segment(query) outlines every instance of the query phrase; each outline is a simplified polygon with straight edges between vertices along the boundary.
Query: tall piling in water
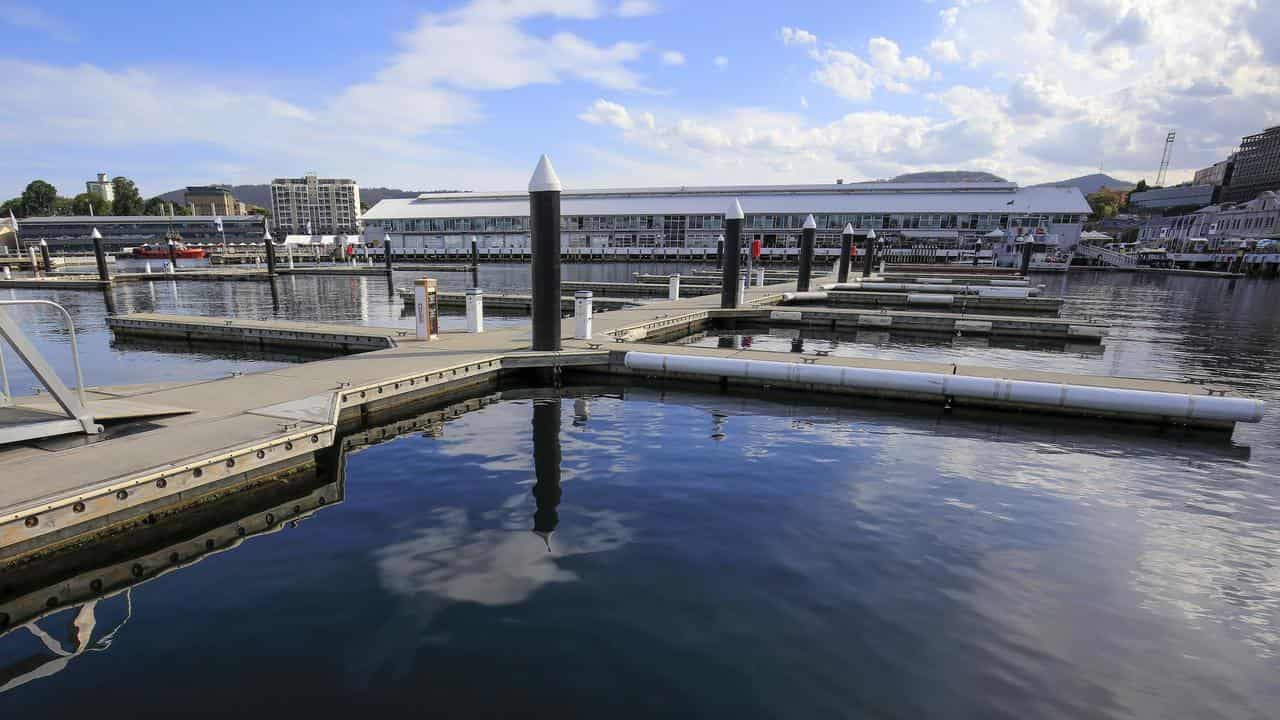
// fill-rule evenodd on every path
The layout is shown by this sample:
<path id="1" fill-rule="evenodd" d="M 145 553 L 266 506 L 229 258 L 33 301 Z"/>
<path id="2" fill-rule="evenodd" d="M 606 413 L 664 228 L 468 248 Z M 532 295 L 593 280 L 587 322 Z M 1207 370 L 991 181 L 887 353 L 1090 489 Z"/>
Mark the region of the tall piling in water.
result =
<path id="1" fill-rule="evenodd" d="M 725 234 L 721 252 L 722 264 L 721 308 L 728 309 L 736 307 L 738 291 L 740 284 L 739 269 L 742 228 L 745 216 L 739 201 L 735 198 L 725 214 Z"/>
<path id="2" fill-rule="evenodd" d="M 1027 276 L 1030 267 L 1033 251 L 1033 244 L 1029 239 L 1022 244 L 1022 251 L 1020 269 L 1020 275 Z"/>
<path id="3" fill-rule="evenodd" d="M 847 282 L 849 276 L 854 230 L 852 224 L 848 222 L 842 232 L 840 255 L 837 268 L 838 275 L 837 281 L 841 283 Z"/>
<path id="4" fill-rule="evenodd" d="M 814 216 L 810 213 L 803 224 L 799 260 L 799 274 L 797 282 L 797 292 L 807 292 L 810 287 L 810 281 L 816 236 L 816 222 Z"/>
<path id="5" fill-rule="evenodd" d="M 389 234 L 384 232 L 383 242 L 382 246 L 384 255 L 383 259 L 385 272 L 389 275 L 393 272 L 393 259 L 391 243 L 391 238 Z"/>
<path id="6" fill-rule="evenodd" d="M 273 278 L 276 274 L 276 256 L 272 237 L 268 230 L 264 218 L 264 226 L 263 239 L 267 263 L 267 268 L 268 276 Z"/>
<path id="7" fill-rule="evenodd" d="M 540 159 L 528 187 L 530 198 L 530 221 L 532 320 L 532 349 L 536 351 L 561 351 L 561 269 L 560 212 L 562 187 L 548 157 L 544 154 Z"/>
<path id="8" fill-rule="evenodd" d="M 104 282 L 110 282 L 110 275 L 103 244 L 103 238 L 97 227 L 94 227 L 90 236 L 93 244 L 95 259 L 100 280 Z"/>
<path id="9" fill-rule="evenodd" d="M 862 277 L 867 278 L 873 273 L 876 237 L 874 230 L 870 230 L 864 238 L 863 259 Z"/>
<path id="10" fill-rule="evenodd" d="M 39 245 L 43 268 L 46 274 L 53 274 L 53 269 L 52 262 L 47 243 L 44 239 L 41 239 Z"/>

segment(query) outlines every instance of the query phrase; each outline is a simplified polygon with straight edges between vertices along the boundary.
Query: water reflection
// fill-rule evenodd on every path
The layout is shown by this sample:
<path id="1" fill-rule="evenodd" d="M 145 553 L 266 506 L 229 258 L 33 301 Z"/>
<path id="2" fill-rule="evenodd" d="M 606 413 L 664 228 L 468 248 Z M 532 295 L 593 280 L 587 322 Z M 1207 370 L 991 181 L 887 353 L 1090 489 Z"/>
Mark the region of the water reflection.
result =
<path id="1" fill-rule="evenodd" d="M 532 422 L 533 434 L 533 449 L 535 472 L 535 484 L 532 491 L 537 507 L 533 517 L 533 532 L 544 540 L 547 546 L 547 551 L 551 552 L 551 535 L 559 524 L 557 509 L 561 499 L 561 485 L 560 404 L 559 399 L 545 399 L 534 401 Z"/>

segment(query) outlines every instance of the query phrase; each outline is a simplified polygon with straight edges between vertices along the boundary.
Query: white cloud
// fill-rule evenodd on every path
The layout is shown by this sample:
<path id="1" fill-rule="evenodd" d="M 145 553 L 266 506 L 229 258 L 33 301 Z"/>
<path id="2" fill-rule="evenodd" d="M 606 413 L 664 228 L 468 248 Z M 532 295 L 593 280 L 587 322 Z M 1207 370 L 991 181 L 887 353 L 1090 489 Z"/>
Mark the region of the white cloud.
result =
<path id="1" fill-rule="evenodd" d="M 803 29 L 793 28 L 784 26 L 780 30 L 780 36 L 784 44 L 788 46 L 812 46 L 817 44 L 817 37 L 813 34 Z"/>
<path id="2" fill-rule="evenodd" d="M 8 25 L 23 31 L 34 31 L 63 42 L 74 42 L 79 39 L 77 34 L 69 28 L 65 22 L 34 5 L 15 2 L 0 1 L 0 26 Z"/>
<path id="3" fill-rule="evenodd" d="M 941 62 L 948 63 L 955 63 L 960 61 L 961 57 L 954 41 L 948 40 L 934 40 L 928 47 L 929 54 Z"/>
<path id="4" fill-rule="evenodd" d="M 809 102 L 805 96 L 801 96 L 800 103 L 801 107 L 807 109 L 809 106 Z"/>
<path id="5" fill-rule="evenodd" d="M 803 43 L 795 43 L 795 31 L 789 36 L 784 27 L 782 35 L 784 44 L 791 45 L 803 44 L 810 46 L 808 54 L 819 66 L 813 73 L 812 78 L 845 99 L 860 101 L 869 100 L 877 87 L 895 93 L 912 93 L 913 88 L 908 81 L 924 81 L 931 77 L 932 72 L 928 63 L 917 56 L 903 56 L 897 43 L 883 37 L 873 37 L 868 42 L 868 61 L 851 51 L 835 48 L 817 48 L 817 37 L 810 35 L 813 40 Z"/>
<path id="6" fill-rule="evenodd" d="M 718 55 L 713 58 L 713 65 L 717 68 L 722 69 L 727 67 L 729 63 L 729 59 L 725 56 L 721 55 Z"/>
<path id="7" fill-rule="evenodd" d="M 616 7 L 615 12 L 618 16 L 626 18 L 645 16 L 658 13 L 660 9 L 657 4 L 648 0 L 624 0 Z"/>
<path id="8" fill-rule="evenodd" d="M 672 66 L 680 66 L 686 64 L 686 58 L 684 54 L 678 51 L 669 50 L 661 53 L 660 60 L 663 65 Z"/>

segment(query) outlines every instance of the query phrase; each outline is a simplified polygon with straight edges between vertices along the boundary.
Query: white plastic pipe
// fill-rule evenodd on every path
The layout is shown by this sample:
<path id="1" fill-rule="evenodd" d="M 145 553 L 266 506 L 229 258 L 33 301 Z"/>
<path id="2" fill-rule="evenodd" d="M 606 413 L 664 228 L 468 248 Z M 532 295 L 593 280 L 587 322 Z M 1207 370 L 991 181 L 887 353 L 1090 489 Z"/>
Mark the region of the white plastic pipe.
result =
<path id="1" fill-rule="evenodd" d="M 812 291 L 806 292 L 793 292 L 783 293 L 782 300 L 783 303 L 796 302 L 810 302 L 827 300 L 829 296 L 827 292 Z"/>
<path id="2" fill-rule="evenodd" d="M 576 291 L 574 307 L 575 329 L 575 339 L 584 340 L 590 340 L 592 336 L 593 293 L 589 291 Z"/>
<path id="3" fill-rule="evenodd" d="M 954 304 L 955 296 L 947 294 L 913 293 L 907 293 L 907 303 L 910 305 L 926 305 L 949 306 Z"/>
<path id="4" fill-rule="evenodd" d="M 628 352 L 623 360 L 627 368 L 640 372 L 737 378 L 773 382 L 783 382 L 897 392 L 931 396 L 978 399 L 1076 411 L 1131 413 L 1180 420 L 1196 420 L 1222 422 L 1260 422 L 1266 407 L 1260 400 L 1184 393 L 1173 393 L 899 370 L 860 368 L 714 357 L 636 352 Z"/>
<path id="5" fill-rule="evenodd" d="M 678 300 L 680 297 L 680 287 L 681 277 L 679 273 L 669 276 L 669 283 L 668 300 Z"/>
<path id="6" fill-rule="evenodd" d="M 483 291 L 479 288 L 467 288 L 465 294 L 467 331 L 473 333 L 482 333 L 484 329 L 483 296 Z"/>
<path id="7" fill-rule="evenodd" d="M 152 273 L 152 269 L 151 265 L 149 261 L 148 260 L 145 264 L 144 269 L 146 274 L 150 274 Z"/>
<path id="8" fill-rule="evenodd" d="M 756 270 L 756 286 L 765 286 L 765 270 L 762 266 Z"/>

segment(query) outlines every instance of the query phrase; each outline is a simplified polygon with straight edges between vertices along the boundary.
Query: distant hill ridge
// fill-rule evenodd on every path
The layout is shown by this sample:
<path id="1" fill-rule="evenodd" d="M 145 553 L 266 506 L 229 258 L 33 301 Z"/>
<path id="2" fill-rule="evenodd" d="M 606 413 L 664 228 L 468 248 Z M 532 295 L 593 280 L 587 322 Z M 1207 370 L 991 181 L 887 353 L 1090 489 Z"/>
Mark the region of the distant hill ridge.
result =
<path id="1" fill-rule="evenodd" d="M 1040 184 L 1040 186 L 1071 187 L 1077 187 L 1086 196 L 1099 190 L 1104 187 L 1116 190 L 1126 191 L 1134 188 L 1135 184 L 1101 173 L 1095 173 L 1064 180 Z"/>
<path id="2" fill-rule="evenodd" d="M 894 183 L 933 183 L 956 182 L 1007 182 L 1005 179 L 985 171 L 953 170 L 951 171 L 931 171 L 911 173 L 896 176 L 888 181 Z"/>

